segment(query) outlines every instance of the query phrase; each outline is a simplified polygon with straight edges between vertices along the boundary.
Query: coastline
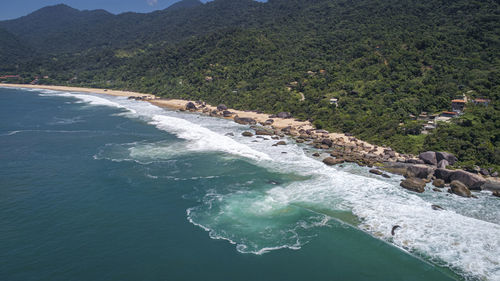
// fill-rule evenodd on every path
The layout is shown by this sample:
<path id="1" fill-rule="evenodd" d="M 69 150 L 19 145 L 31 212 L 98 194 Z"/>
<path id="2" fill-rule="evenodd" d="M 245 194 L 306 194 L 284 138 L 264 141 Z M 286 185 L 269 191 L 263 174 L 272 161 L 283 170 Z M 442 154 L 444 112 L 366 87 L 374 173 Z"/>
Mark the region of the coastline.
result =
<path id="1" fill-rule="evenodd" d="M 359 164 L 363 164 L 361 160 L 367 157 L 374 159 L 367 164 L 385 161 L 396 162 L 401 155 L 389 148 L 385 147 L 380 147 L 347 135 L 340 133 L 328 132 L 324 130 L 316 130 L 312 124 L 308 121 L 299 121 L 292 118 L 281 118 L 273 116 L 269 116 L 269 114 L 238 110 L 228 108 L 224 110 L 232 113 L 224 117 L 223 110 L 217 110 L 217 106 L 202 103 L 204 104 L 188 111 L 234 120 L 240 118 L 245 119 L 249 118 L 255 120 L 255 122 L 275 131 L 276 135 L 283 134 L 288 135 L 299 140 L 298 142 L 309 142 L 315 147 L 319 149 L 329 149 L 333 147 L 340 148 L 344 153 L 356 155 L 355 160 Z M 0 87 L 20 88 L 43 89 L 59 91 L 65 91 L 80 92 L 136 98 L 146 101 L 158 106 L 175 110 L 186 110 L 186 105 L 189 103 L 197 104 L 198 102 L 192 100 L 170 99 L 161 98 L 151 94 L 128 91 L 113 90 L 93 88 L 45 85 L 11 84 L 0 83 Z M 272 124 L 265 125 L 267 120 L 272 120 Z M 338 157 L 343 155 L 335 155 Z M 390 157 L 383 157 L 386 155 Z"/>
<path id="2" fill-rule="evenodd" d="M 500 181 L 497 176 L 484 176 L 460 170 L 447 170 L 447 164 L 441 166 L 426 159 L 421 155 L 432 153 L 436 158 L 437 152 L 430 152 L 421 153 L 418 157 L 410 154 L 401 154 L 388 147 L 377 146 L 345 134 L 328 132 L 324 130 L 315 129 L 309 121 L 301 121 L 294 119 L 285 112 L 285 118 L 258 112 L 229 109 L 223 105 L 213 106 L 200 101 L 161 98 L 151 94 L 128 91 L 112 90 L 91 88 L 43 85 L 7 84 L 0 83 L 0 87 L 42 89 L 62 91 L 91 93 L 125 97 L 153 104 L 157 106 L 173 110 L 186 111 L 232 120 L 241 124 L 250 125 L 254 132 L 245 132 L 246 136 L 260 135 L 259 137 L 269 136 L 276 141 L 272 146 L 287 145 L 286 141 L 282 140 L 286 135 L 298 143 L 303 143 L 318 150 L 311 155 L 327 165 L 335 165 L 345 163 L 355 163 L 360 166 L 372 168 L 369 172 L 384 177 L 392 177 L 382 171 L 405 176 L 406 180 L 401 183 L 402 187 L 419 193 L 423 192 L 425 184 L 431 182 L 436 186 L 435 179 L 444 179 L 448 188 L 452 179 L 451 174 L 457 174 L 457 179 L 467 183 L 467 187 L 473 190 L 492 190 L 494 196 L 500 196 Z M 453 155 L 443 152 L 453 159 Z"/>

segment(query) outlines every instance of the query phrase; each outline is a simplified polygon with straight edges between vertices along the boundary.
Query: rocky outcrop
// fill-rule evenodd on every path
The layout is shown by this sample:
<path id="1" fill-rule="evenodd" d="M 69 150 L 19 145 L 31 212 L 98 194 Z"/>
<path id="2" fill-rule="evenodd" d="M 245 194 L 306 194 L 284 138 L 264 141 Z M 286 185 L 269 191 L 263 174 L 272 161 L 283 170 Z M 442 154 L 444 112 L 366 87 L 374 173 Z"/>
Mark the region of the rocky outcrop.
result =
<path id="1" fill-rule="evenodd" d="M 260 128 L 256 128 L 255 130 L 255 134 L 258 135 L 265 135 L 270 136 L 274 134 L 274 132 L 264 129 Z"/>
<path id="2" fill-rule="evenodd" d="M 340 164 L 345 162 L 345 160 L 340 158 L 341 159 L 337 159 L 332 157 L 325 157 L 327 158 L 323 159 L 323 163 L 325 163 L 327 165 L 335 165 Z"/>
<path id="3" fill-rule="evenodd" d="M 193 102 L 188 102 L 186 105 L 186 110 L 195 110 L 197 109 L 196 106 Z"/>
<path id="4" fill-rule="evenodd" d="M 256 121 L 254 119 L 250 118 L 241 118 L 237 116 L 235 116 L 234 119 L 235 122 L 239 124 L 246 125 L 255 125 L 256 123 Z"/>
<path id="5" fill-rule="evenodd" d="M 227 106 L 223 104 L 219 104 L 217 107 L 218 112 L 219 111 L 223 111 L 228 110 Z"/>
<path id="6" fill-rule="evenodd" d="M 286 142 L 284 141 L 280 141 L 274 144 L 273 145 L 273 146 L 286 145 Z"/>
<path id="7" fill-rule="evenodd" d="M 442 179 L 435 179 L 432 184 L 437 187 L 441 187 L 440 188 L 445 186 L 445 181 Z"/>
<path id="8" fill-rule="evenodd" d="M 223 112 L 223 117 L 230 117 L 234 114 L 232 112 L 225 110 Z"/>
<path id="9" fill-rule="evenodd" d="M 375 169 L 370 169 L 369 172 L 373 174 L 379 175 L 383 175 L 383 172 L 379 170 Z"/>
<path id="10" fill-rule="evenodd" d="M 434 165 L 434 166 L 438 164 L 437 163 L 436 152 L 432 151 L 428 151 L 422 153 L 418 156 L 420 160 L 424 161 L 425 164 Z"/>
<path id="11" fill-rule="evenodd" d="M 407 171 L 405 177 L 415 177 L 425 179 L 423 178 L 428 178 L 434 173 L 434 169 L 428 166 L 419 164 L 415 164 L 417 165 L 410 165 L 407 167 Z"/>
<path id="12" fill-rule="evenodd" d="M 496 181 L 488 180 L 482 185 L 481 186 L 481 190 L 486 190 L 494 192 L 495 191 L 500 191 L 500 182 Z"/>
<path id="13" fill-rule="evenodd" d="M 452 181 L 456 180 L 461 182 L 466 185 L 469 189 L 474 190 L 480 190 L 482 185 L 487 181 L 482 177 L 475 174 L 471 173 L 461 170 L 455 170 L 450 177 L 450 181 Z"/>
<path id="14" fill-rule="evenodd" d="M 447 160 L 443 159 L 439 161 L 437 165 L 438 168 L 446 169 L 450 164 Z"/>
<path id="15" fill-rule="evenodd" d="M 455 180 L 459 181 L 466 185 L 469 189 L 474 190 L 480 190 L 482 185 L 486 183 L 486 180 L 482 177 L 478 175 L 468 172 L 460 170 L 436 169 L 434 176 L 439 179 L 441 179 L 448 183 L 449 183 Z"/>
<path id="16" fill-rule="evenodd" d="M 457 180 L 453 180 L 450 185 L 450 189 L 451 193 L 464 197 L 471 197 L 472 194 L 465 184 Z"/>
<path id="17" fill-rule="evenodd" d="M 419 159 L 408 159 L 404 162 L 412 164 L 425 164 L 425 162 L 423 160 Z"/>
<path id="18" fill-rule="evenodd" d="M 454 155 L 450 153 L 446 152 L 436 152 L 436 158 L 437 162 L 441 162 L 439 161 L 444 160 L 448 161 L 449 164 L 452 165 L 457 161 L 457 157 Z"/>
<path id="19" fill-rule="evenodd" d="M 439 168 L 435 170 L 434 175 L 437 179 L 441 179 L 448 183 L 451 182 L 450 178 L 452 173 L 455 171 L 446 169 Z"/>
<path id="20" fill-rule="evenodd" d="M 425 191 L 426 182 L 424 180 L 417 178 L 408 178 L 404 180 L 399 184 L 404 188 L 415 192 L 421 193 Z"/>
<path id="21" fill-rule="evenodd" d="M 287 112 L 281 112 L 276 115 L 278 118 L 282 118 L 286 119 L 288 118 L 292 118 L 292 117 L 291 113 Z"/>
<path id="22" fill-rule="evenodd" d="M 248 137 L 252 137 L 254 135 L 250 132 L 246 131 L 242 133 L 242 136 Z"/>
<path id="23" fill-rule="evenodd" d="M 323 139 L 322 139 L 321 143 L 324 145 L 328 145 L 326 146 L 331 147 L 333 145 L 333 141 L 329 138 L 325 138 Z"/>

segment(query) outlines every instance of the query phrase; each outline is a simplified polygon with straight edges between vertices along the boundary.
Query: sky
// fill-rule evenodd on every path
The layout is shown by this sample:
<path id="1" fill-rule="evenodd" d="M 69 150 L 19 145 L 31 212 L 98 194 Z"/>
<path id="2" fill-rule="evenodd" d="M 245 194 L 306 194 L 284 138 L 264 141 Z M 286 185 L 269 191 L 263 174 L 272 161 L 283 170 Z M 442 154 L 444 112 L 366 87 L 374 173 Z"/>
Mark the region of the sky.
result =
<path id="1" fill-rule="evenodd" d="M 63 3 L 80 10 L 86 10 L 103 9 L 115 14 L 129 11 L 138 12 L 149 12 L 166 8 L 179 0 L 0 0 L 0 20 L 4 20 L 17 18 L 26 15 L 43 7 Z"/>

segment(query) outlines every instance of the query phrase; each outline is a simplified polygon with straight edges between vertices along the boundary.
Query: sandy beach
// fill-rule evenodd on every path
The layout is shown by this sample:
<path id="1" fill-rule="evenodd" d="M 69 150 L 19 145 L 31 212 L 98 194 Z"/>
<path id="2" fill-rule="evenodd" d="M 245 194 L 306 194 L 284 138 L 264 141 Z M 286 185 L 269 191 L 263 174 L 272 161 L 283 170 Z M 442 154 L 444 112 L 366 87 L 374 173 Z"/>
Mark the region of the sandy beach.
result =
<path id="1" fill-rule="evenodd" d="M 230 119 L 234 119 L 236 116 L 240 118 L 252 118 L 258 123 L 262 124 L 271 118 L 273 121 L 272 126 L 274 129 L 281 130 L 289 127 L 290 135 L 297 137 L 303 134 L 304 131 L 308 131 L 315 138 L 330 138 L 335 144 L 347 147 L 356 147 L 361 148 L 359 154 L 368 154 L 383 155 L 387 148 L 383 147 L 379 147 L 353 137 L 349 137 L 342 133 L 333 133 L 320 130 L 316 131 L 313 125 L 307 121 L 299 121 L 292 118 L 278 118 L 276 117 L 270 118 L 269 114 L 231 109 L 226 109 L 234 114 L 232 116 L 223 118 Z M 196 101 L 175 99 L 164 99 L 151 94 L 128 91 L 113 90 L 93 88 L 45 85 L 11 84 L 0 83 L 0 87 L 21 88 L 43 89 L 59 91 L 79 92 L 129 97 L 140 97 L 145 101 L 149 102 L 158 106 L 176 110 L 185 110 L 187 103 L 191 102 L 196 103 Z M 203 108 L 199 108 L 192 111 L 205 113 L 217 110 L 217 106 L 205 104 Z"/>

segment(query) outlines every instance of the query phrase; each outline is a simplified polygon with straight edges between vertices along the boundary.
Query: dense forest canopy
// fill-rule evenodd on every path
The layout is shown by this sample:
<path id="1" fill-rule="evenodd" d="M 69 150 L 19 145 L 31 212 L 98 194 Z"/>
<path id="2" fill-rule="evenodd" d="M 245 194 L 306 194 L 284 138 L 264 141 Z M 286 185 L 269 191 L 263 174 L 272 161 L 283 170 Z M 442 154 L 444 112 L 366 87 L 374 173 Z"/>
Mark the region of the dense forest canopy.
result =
<path id="1" fill-rule="evenodd" d="M 204 4 L 195 0 L 185 0 L 173 7 L 148 14 L 129 13 L 113 15 L 103 11 L 79 11 L 62 5 L 45 8 L 25 17 L 0 23 L 0 27 L 33 50 L 22 55 L 8 51 L 10 39 L 0 41 L 1 55 L 11 52 L 17 61 L 1 60 L 0 74 L 20 74 L 28 83 L 37 76 L 50 76 L 39 83 L 126 89 L 153 93 L 166 97 L 201 99 L 214 104 L 222 102 L 233 108 L 259 110 L 271 113 L 290 110 L 296 118 L 311 120 L 318 128 L 351 133 L 367 141 L 390 146 L 400 151 L 415 153 L 429 149 L 447 150 L 458 155 L 462 165 L 500 166 L 500 8 L 497 1 L 431 0 L 271 0 L 261 3 L 250 0 L 217 0 Z M 488 106 L 468 104 L 463 116 L 441 124 L 427 135 L 421 134 L 424 123 L 411 117 L 426 111 L 429 115 L 451 110 L 450 101 L 465 94 L 469 99 L 482 98 L 491 100 Z M 330 103 L 331 98 L 338 98 L 338 107 Z M 48 22 L 43 28 L 37 27 L 40 22 Z"/>

